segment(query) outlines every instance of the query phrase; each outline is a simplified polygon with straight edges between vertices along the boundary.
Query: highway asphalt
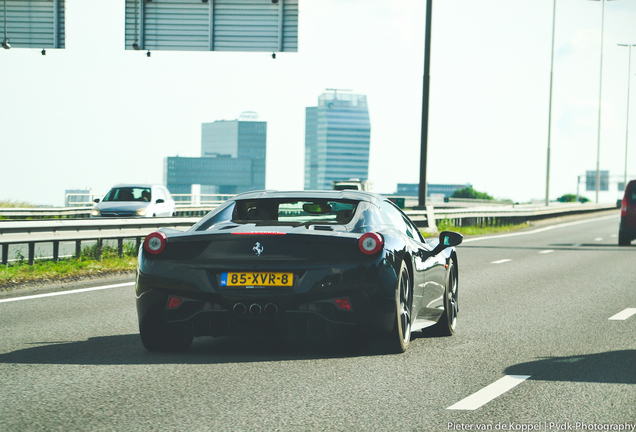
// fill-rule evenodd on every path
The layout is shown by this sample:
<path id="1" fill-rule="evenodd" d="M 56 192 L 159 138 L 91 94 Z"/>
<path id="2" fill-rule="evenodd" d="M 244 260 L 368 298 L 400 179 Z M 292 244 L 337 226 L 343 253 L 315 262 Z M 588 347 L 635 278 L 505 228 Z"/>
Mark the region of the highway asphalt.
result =
<path id="1" fill-rule="evenodd" d="M 419 334 L 404 355 L 388 355 L 374 344 L 312 348 L 274 341 L 197 338 L 189 352 L 172 354 L 146 352 L 139 341 L 132 280 L 100 280 L 80 287 L 67 286 L 53 294 L 81 289 L 67 294 L 33 297 L 31 290 L 0 298 L 0 431 L 52 430 L 181 431 L 399 431 L 498 430 L 635 430 L 636 414 L 636 243 L 629 247 L 617 246 L 618 218 L 618 214 L 508 234 L 469 238 L 459 248 L 460 311 L 457 333 L 450 338 Z"/>

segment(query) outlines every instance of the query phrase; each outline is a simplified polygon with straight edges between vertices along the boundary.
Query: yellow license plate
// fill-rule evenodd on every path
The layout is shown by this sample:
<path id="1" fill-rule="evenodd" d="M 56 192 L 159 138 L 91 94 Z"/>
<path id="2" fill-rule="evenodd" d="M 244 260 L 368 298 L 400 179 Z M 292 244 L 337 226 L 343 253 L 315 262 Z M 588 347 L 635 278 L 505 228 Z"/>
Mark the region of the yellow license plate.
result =
<path id="1" fill-rule="evenodd" d="M 221 274 L 221 281 L 220 285 L 223 287 L 244 286 L 248 287 L 257 286 L 261 287 L 265 286 L 282 287 L 293 287 L 293 273 L 274 272 L 270 273 L 266 272 L 229 272 Z"/>

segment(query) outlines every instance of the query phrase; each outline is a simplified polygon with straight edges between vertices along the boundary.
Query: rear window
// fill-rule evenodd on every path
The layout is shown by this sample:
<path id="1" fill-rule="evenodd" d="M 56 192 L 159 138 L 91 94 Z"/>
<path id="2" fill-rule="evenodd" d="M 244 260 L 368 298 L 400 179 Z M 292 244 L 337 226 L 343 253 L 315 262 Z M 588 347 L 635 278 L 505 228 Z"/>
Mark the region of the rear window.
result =
<path id="1" fill-rule="evenodd" d="M 231 221 L 238 223 L 275 223 L 289 225 L 320 224 L 348 224 L 352 219 L 357 206 L 357 201 L 345 200 L 322 200 L 306 199 L 290 200 L 268 199 L 261 199 L 257 200 L 241 200 L 236 202 Z"/>
<path id="2" fill-rule="evenodd" d="M 131 201 L 138 201 L 149 202 L 151 199 L 151 188 L 131 187 L 120 187 L 111 189 L 104 197 L 102 201 L 107 202 L 124 201 L 126 202 Z"/>

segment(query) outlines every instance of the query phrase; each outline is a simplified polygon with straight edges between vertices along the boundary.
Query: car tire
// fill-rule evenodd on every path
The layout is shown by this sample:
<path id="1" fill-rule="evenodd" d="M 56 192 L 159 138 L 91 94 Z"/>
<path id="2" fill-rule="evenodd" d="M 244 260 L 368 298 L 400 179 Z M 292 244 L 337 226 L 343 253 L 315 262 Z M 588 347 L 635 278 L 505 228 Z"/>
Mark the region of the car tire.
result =
<path id="1" fill-rule="evenodd" d="M 174 352 L 185 351 L 191 346 L 193 339 L 192 333 L 188 327 L 184 325 L 181 326 L 169 325 L 162 321 L 160 311 L 150 311 L 142 320 L 139 326 L 141 340 L 144 347 L 150 351 L 169 351 Z"/>
<path id="2" fill-rule="evenodd" d="M 387 348 L 394 353 L 402 353 L 407 350 L 411 339 L 412 317 L 412 304 L 413 300 L 412 285 L 408 269 L 404 262 L 402 262 L 395 293 L 396 314 L 392 332 L 388 335 Z"/>
<path id="3" fill-rule="evenodd" d="M 438 322 L 435 326 L 436 333 L 441 336 L 450 336 L 454 334 L 457 325 L 458 305 L 458 283 L 456 269 L 453 261 L 451 260 L 449 264 L 448 275 L 444 295 L 444 311 Z"/>
<path id="4" fill-rule="evenodd" d="M 618 241 L 618 245 L 621 246 L 629 246 L 631 243 L 631 239 L 624 233 L 620 231 L 619 232 Z"/>

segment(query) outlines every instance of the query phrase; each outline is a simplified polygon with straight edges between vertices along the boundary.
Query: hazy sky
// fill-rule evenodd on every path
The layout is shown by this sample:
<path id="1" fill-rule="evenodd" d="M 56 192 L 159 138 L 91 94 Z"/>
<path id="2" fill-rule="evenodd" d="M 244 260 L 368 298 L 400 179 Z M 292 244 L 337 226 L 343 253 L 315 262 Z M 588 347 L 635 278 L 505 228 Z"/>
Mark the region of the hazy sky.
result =
<path id="1" fill-rule="evenodd" d="M 65 189 L 90 188 L 101 194 L 119 182 L 163 182 L 163 159 L 167 156 L 200 156 L 201 123 L 237 118 L 242 111 L 256 111 L 268 124 L 267 149 L 267 188 L 286 190 L 303 188 L 305 107 L 316 105 L 318 96 L 327 88 L 351 89 L 367 96 L 371 122 L 370 178 L 377 192 L 394 193 L 397 183 L 418 183 L 419 168 L 425 11 L 425 0 L 300 0 L 298 53 L 279 53 L 274 61 L 269 53 L 174 52 L 155 51 L 149 59 L 144 51 L 124 51 L 124 0 L 66 0 L 66 49 L 62 50 L 18 49 L 0 50 L 0 198 L 49 205 L 62 206 Z M 428 183 L 467 183 L 498 198 L 526 201 L 545 198 L 545 186 L 553 0 L 435 0 L 433 8 Z M 576 177 L 596 168 L 602 2 L 586 0 L 557 0 L 553 100 L 551 183 L 550 199 L 576 191 Z M 628 50 L 617 43 L 636 43 L 636 0 L 618 0 L 605 3 L 600 168 L 623 178 L 627 105 Z M 628 174 L 636 178 L 636 48 L 632 54 L 631 146 L 628 158 Z M 614 183 L 610 193 L 601 194 L 601 201 L 614 201 L 618 195 Z M 583 194 L 594 200 L 594 191 Z"/>

